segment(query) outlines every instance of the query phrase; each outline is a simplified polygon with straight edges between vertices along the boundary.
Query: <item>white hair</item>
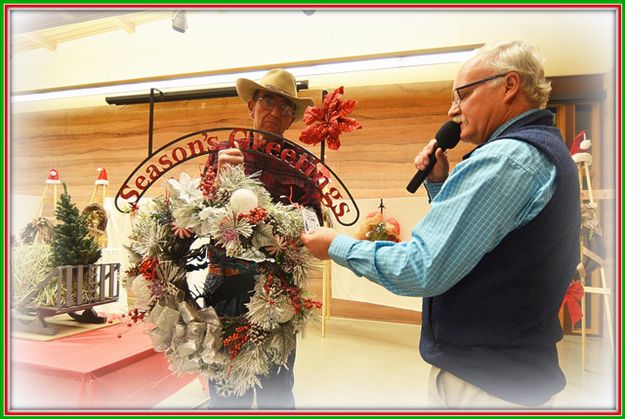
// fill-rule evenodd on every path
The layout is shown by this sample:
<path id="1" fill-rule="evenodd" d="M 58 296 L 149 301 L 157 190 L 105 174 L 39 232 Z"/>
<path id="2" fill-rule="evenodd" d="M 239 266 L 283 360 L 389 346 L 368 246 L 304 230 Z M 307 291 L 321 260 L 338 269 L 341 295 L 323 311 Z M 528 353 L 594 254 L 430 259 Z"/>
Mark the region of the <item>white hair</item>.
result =
<path id="1" fill-rule="evenodd" d="M 488 67 L 493 69 L 497 73 L 503 73 L 513 71 L 519 73 L 521 77 L 521 87 L 527 99 L 539 108 L 544 109 L 547 104 L 551 90 L 551 82 L 547 81 L 544 74 L 543 64 L 544 60 L 535 46 L 522 41 L 508 41 L 485 45 L 477 50 L 473 59 L 478 60 Z"/>

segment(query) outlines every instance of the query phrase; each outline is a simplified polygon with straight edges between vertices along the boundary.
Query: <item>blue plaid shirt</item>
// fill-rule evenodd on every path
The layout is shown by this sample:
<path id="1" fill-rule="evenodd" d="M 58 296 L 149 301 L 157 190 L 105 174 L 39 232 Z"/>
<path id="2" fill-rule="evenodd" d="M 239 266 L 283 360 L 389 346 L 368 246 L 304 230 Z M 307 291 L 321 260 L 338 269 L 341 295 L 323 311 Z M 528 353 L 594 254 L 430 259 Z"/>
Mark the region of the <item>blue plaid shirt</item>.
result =
<path id="1" fill-rule="evenodd" d="M 469 158 L 457 164 L 444 183 L 426 183 L 431 201 L 431 210 L 412 230 L 410 241 L 401 243 L 360 241 L 344 235 L 339 235 L 333 240 L 329 249 L 329 255 L 335 262 L 399 295 L 428 297 L 444 293 L 472 270 L 484 255 L 493 249 L 510 232 L 528 223 L 542 210 L 552 197 L 555 190 L 556 169 L 546 156 L 527 143 L 515 140 L 503 139 L 481 146 Z M 518 119 L 538 110 L 534 109 L 519 115 L 504 124 L 493 133 L 489 140 L 495 137 Z"/>

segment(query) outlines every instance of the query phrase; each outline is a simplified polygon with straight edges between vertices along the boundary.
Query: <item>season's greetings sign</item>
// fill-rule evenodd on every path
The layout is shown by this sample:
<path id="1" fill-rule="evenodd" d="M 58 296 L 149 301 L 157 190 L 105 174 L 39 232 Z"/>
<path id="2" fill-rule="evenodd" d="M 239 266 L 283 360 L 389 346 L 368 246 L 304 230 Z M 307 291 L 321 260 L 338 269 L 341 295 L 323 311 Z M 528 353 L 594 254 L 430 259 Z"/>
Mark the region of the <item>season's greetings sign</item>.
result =
<path id="1" fill-rule="evenodd" d="M 189 160 L 205 155 L 218 153 L 219 143 L 227 142 L 231 147 L 239 146 L 243 153 L 261 153 L 282 161 L 301 173 L 317 186 L 322 196 L 321 202 L 332 212 L 341 225 L 348 226 L 353 225 L 358 220 L 359 210 L 351 194 L 337 175 L 316 156 L 300 146 L 282 137 L 264 131 L 242 128 L 217 128 L 199 131 L 185 135 L 168 143 L 154 151 L 148 149 L 148 157 L 137 166 L 122 185 L 115 198 L 115 207 L 121 211 L 119 204 L 122 199 L 131 204 L 136 204 L 150 187 L 162 176 L 175 167 Z"/>

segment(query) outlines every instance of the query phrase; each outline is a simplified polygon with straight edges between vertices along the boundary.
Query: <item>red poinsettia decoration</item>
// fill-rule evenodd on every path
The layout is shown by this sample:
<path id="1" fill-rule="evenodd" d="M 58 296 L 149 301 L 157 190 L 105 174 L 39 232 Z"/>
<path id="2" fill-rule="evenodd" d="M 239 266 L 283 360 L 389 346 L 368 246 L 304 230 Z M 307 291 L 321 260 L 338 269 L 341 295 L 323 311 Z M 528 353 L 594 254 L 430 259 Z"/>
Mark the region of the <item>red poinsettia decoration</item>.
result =
<path id="1" fill-rule="evenodd" d="M 326 139 L 329 149 L 338 150 L 340 146 L 340 142 L 339 138 L 340 134 L 362 128 L 361 124 L 356 119 L 345 117 L 352 112 L 358 101 L 352 100 L 340 100 L 344 90 L 342 85 L 332 93 L 325 96 L 322 107 L 308 107 L 304 113 L 303 120 L 308 126 L 302 130 L 299 140 L 306 144 L 316 144 Z"/>
<path id="2" fill-rule="evenodd" d="M 580 281 L 572 281 L 569 286 L 560 307 L 567 306 L 571 322 L 573 325 L 582 319 L 583 316 L 581 308 L 581 300 L 584 295 L 584 288 Z"/>

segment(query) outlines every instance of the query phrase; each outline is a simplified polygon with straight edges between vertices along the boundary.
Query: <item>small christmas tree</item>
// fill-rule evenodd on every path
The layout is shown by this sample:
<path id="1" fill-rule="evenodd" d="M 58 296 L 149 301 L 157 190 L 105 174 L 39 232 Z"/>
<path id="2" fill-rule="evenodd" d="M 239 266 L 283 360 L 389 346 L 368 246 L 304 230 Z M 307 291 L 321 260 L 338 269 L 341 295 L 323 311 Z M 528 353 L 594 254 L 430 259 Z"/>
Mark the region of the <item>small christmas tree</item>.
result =
<path id="1" fill-rule="evenodd" d="M 52 261 L 54 266 L 77 265 L 86 265 L 95 263 L 101 257 L 101 251 L 96 242 L 89 234 L 88 221 L 86 217 L 80 215 L 76 206 L 72 203 L 71 198 L 65 187 L 65 191 L 60 197 L 55 213 L 58 222 L 54 229 L 54 233 L 52 243 Z"/>

